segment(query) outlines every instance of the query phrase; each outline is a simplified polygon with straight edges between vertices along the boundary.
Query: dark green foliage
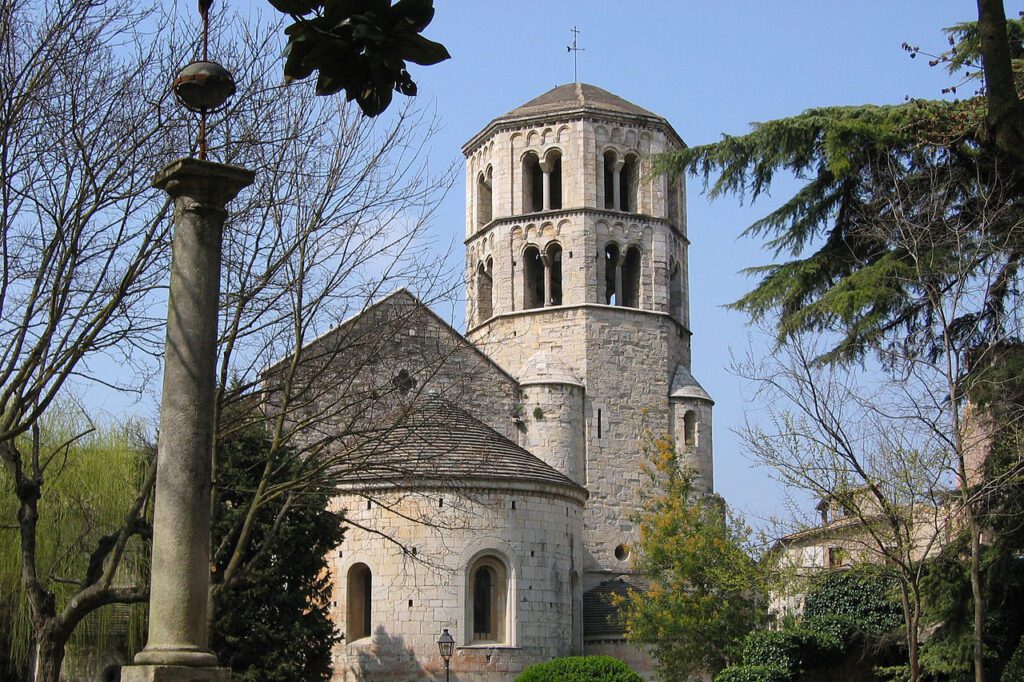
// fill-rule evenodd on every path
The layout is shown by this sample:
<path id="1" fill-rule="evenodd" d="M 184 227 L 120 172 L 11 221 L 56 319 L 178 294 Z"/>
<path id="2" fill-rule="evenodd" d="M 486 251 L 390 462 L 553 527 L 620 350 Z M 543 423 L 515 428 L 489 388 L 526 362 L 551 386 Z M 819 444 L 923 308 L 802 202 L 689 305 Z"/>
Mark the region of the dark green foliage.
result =
<path id="1" fill-rule="evenodd" d="M 413 97 L 418 90 L 406 67 L 407 61 L 422 65 L 432 65 L 451 57 L 445 47 L 420 35 L 434 17 L 433 0 L 400 0 L 394 4 L 389 0 L 270 0 L 272 6 L 296 20 L 284 30 L 288 37 L 284 70 L 286 78 L 300 80 L 317 73 L 316 92 L 325 96 L 344 90 L 349 101 L 355 100 L 366 116 L 376 116 L 389 106 L 394 91 Z"/>
<path id="2" fill-rule="evenodd" d="M 910 673 L 909 666 L 905 665 L 898 665 L 894 666 L 881 666 L 874 668 L 874 673 L 879 682 L 909 682 L 910 678 Z"/>
<path id="3" fill-rule="evenodd" d="M 914 101 L 900 105 L 818 108 L 793 117 L 755 125 L 751 133 L 679 151 L 659 159 L 661 171 L 701 175 L 711 198 L 727 193 L 754 199 L 768 192 L 776 173 L 789 171 L 806 183 L 787 202 L 747 228 L 745 234 L 765 238 L 767 248 L 785 261 L 747 270 L 761 278 L 756 287 L 732 306 L 758 319 L 777 312 L 779 342 L 806 331 L 834 330 L 841 339 L 826 359 L 852 360 L 887 343 L 918 355 L 936 353 L 935 296 L 951 277 L 975 276 L 983 270 L 993 285 L 948 325 L 953 332 L 998 334 L 1004 323 L 1001 313 L 1017 299 L 1013 282 L 1022 245 L 1017 221 L 1022 209 L 1010 203 L 1022 190 L 1011 165 L 985 152 L 969 134 L 981 117 L 976 103 Z M 907 225 L 917 232 L 905 236 L 913 249 L 892 236 Z M 1006 214 L 995 218 L 996 205 Z"/>
<path id="4" fill-rule="evenodd" d="M 571 656 L 532 665 L 527 668 L 516 678 L 518 682 L 642 682 L 642 678 L 619 659 L 608 656 Z"/>
<path id="5" fill-rule="evenodd" d="M 342 520 L 326 509 L 327 496 L 318 492 L 296 496 L 274 533 L 269 533 L 286 497 L 267 502 L 258 512 L 256 533 L 244 554 L 244 561 L 256 561 L 230 589 L 220 591 L 214 602 L 215 614 L 210 644 L 225 665 L 231 666 L 233 680 L 251 682 L 307 682 L 331 679 L 330 649 L 338 637 L 328 614 L 330 583 L 326 573 L 326 555 L 342 541 Z M 218 443 L 216 512 L 212 531 L 214 547 L 231 545 L 268 457 L 269 442 L 251 428 Z M 271 483 L 288 481 L 296 465 L 285 462 L 276 470 Z M 215 581 L 224 568 L 226 551 L 216 561 Z"/>
<path id="6" fill-rule="evenodd" d="M 813 618 L 803 620 L 803 626 L 814 631 L 835 639 L 841 642 L 849 642 L 857 631 L 855 626 L 851 623 L 850 619 L 842 616 L 837 616 L 821 615 Z"/>
<path id="7" fill-rule="evenodd" d="M 742 649 L 742 658 L 745 666 L 758 666 L 781 671 L 792 677 L 806 671 L 825 666 L 834 661 L 843 651 L 843 642 L 829 634 L 804 628 L 796 628 L 787 630 L 773 631 L 756 631 L 749 634 L 744 641 Z"/>
<path id="8" fill-rule="evenodd" d="M 745 665 L 752 665 L 784 670 L 791 673 L 799 668 L 800 654 L 796 640 L 789 631 L 776 631 L 762 630 L 750 633 L 745 639 L 742 648 L 742 659 Z"/>
<path id="9" fill-rule="evenodd" d="M 804 626 L 838 636 L 844 627 L 849 632 L 857 632 L 874 637 L 882 637 L 903 626 L 903 617 L 901 608 L 894 596 L 894 585 L 884 579 L 856 572 L 828 573 L 807 596 L 804 612 Z"/>
<path id="10" fill-rule="evenodd" d="M 758 630 L 749 634 L 742 643 L 742 665 L 726 668 L 715 680 L 729 682 L 791 680 L 803 675 L 817 674 L 854 656 L 861 658 L 864 654 L 862 644 L 867 640 L 877 640 L 902 626 L 903 620 L 899 605 L 894 601 L 891 585 L 882 579 L 858 572 L 828 573 L 808 594 L 802 619 L 797 626 L 775 631 Z"/>
<path id="11" fill-rule="evenodd" d="M 714 677 L 714 682 L 790 682 L 792 676 L 784 670 L 767 666 L 755 665 L 738 665 L 724 669 Z"/>
<path id="12" fill-rule="evenodd" d="M 929 562 L 923 586 L 929 607 L 926 615 L 936 626 L 934 633 L 922 646 L 921 662 L 926 671 L 952 682 L 973 680 L 972 644 L 973 632 L 973 603 L 966 560 L 967 553 L 966 538 L 960 538 L 944 548 L 940 556 Z M 982 585 L 986 608 L 984 631 L 984 656 L 987 676 L 995 678 L 1011 657 L 1024 630 L 1024 560 L 1017 558 L 1004 537 L 996 536 L 993 543 L 982 549 Z"/>
<path id="13" fill-rule="evenodd" d="M 1017 644 L 1017 646 L 1003 671 L 1002 682 L 1024 682 L 1024 641 Z"/>

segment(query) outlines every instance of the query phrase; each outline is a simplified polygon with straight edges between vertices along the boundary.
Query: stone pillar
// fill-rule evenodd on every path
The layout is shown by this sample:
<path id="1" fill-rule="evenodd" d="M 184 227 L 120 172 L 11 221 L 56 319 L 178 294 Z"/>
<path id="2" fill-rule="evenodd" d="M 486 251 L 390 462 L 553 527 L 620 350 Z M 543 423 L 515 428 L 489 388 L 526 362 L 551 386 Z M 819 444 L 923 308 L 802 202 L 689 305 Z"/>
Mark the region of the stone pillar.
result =
<path id="1" fill-rule="evenodd" d="M 236 167 L 188 158 L 176 160 L 157 175 L 153 186 L 164 190 L 174 199 L 174 224 L 155 495 L 148 642 L 135 658 L 135 665 L 122 669 L 124 682 L 199 682 L 229 680 L 229 672 L 208 648 L 207 615 L 209 580 L 211 462 L 214 434 L 214 401 L 218 304 L 222 231 L 226 215 L 225 205 L 254 180 L 253 172 Z"/>
<path id="2" fill-rule="evenodd" d="M 550 210 L 550 185 L 552 166 L 546 159 L 538 164 L 543 174 L 542 184 L 543 190 L 542 194 L 543 198 L 542 203 L 542 208 L 545 212 Z"/>
<path id="3" fill-rule="evenodd" d="M 544 301 L 543 305 L 546 307 L 552 305 L 552 260 L 550 256 L 547 252 L 541 253 L 541 259 L 544 269 Z"/>
<path id="4" fill-rule="evenodd" d="M 624 160 L 618 158 L 612 168 L 613 186 L 613 210 L 625 210 L 627 209 L 621 206 L 621 171 L 624 165 Z"/>
<path id="5" fill-rule="evenodd" d="M 623 297 L 623 279 L 622 270 L 628 249 L 618 254 L 615 264 L 615 306 L 624 306 Z M 615 176 L 617 179 L 618 175 Z"/>

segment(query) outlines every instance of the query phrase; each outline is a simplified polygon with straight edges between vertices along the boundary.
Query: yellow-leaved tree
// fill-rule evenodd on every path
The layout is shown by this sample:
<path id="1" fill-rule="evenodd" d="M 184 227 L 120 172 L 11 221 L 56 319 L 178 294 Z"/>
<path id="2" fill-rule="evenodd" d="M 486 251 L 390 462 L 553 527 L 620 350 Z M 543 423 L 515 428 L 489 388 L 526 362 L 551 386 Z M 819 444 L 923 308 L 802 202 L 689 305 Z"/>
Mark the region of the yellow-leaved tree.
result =
<path id="1" fill-rule="evenodd" d="M 666 681 L 685 680 L 701 672 L 715 672 L 732 662 L 737 646 L 746 634 L 767 619 L 765 579 L 750 547 L 750 532 L 741 519 L 729 512 L 721 497 L 698 493 L 693 487 L 693 472 L 680 464 L 670 438 L 652 439 L 646 447 L 649 462 L 645 472 L 648 477 L 647 495 L 638 518 L 640 541 L 634 552 L 634 568 L 649 581 L 645 589 L 634 589 L 617 603 L 625 619 L 629 641 L 647 646 L 657 661 L 660 677 Z"/>

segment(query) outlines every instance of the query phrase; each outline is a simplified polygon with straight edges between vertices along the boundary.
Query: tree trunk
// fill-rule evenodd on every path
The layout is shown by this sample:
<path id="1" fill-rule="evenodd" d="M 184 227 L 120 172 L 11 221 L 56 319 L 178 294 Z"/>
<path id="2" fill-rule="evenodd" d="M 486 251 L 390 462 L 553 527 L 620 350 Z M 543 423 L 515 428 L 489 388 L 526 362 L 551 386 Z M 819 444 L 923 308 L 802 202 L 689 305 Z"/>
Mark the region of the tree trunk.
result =
<path id="1" fill-rule="evenodd" d="M 977 0 L 978 10 L 978 27 L 988 107 L 986 122 L 989 142 L 999 150 L 1014 157 L 1019 162 L 1024 160 L 1024 109 L 1017 95 L 1013 74 L 1010 47 L 1008 39 L 1004 5 L 1002 0 Z"/>
<path id="2" fill-rule="evenodd" d="M 971 548 L 970 571 L 971 586 L 974 605 L 973 606 L 974 623 L 972 644 L 975 682 L 984 682 L 985 677 L 983 663 L 984 608 L 980 574 L 981 550 L 980 530 L 973 509 L 969 511 L 970 516 L 968 522 L 971 535 Z"/>
<path id="3" fill-rule="evenodd" d="M 65 654 L 66 637 L 62 637 L 50 632 L 45 632 L 37 636 L 35 642 L 36 654 L 32 682 L 59 682 L 61 670 Z"/>
<path id="4" fill-rule="evenodd" d="M 920 678 L 920 669 L 918 655 L 917 619 L 913 611 L 908 586 L 901 580 L 900 597 L 906 631 L 906 641 L 908 648 L 908 660 L 910 676 L 909 682 L 918 682 Z"/>

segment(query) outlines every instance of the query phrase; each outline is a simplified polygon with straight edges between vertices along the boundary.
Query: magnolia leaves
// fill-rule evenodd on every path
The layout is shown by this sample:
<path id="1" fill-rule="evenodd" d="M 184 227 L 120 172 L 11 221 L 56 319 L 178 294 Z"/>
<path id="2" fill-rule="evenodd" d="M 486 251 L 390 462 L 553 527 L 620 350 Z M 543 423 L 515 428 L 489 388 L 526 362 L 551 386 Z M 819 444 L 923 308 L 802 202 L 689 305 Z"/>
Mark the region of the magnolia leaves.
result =
<path id="1" fill-rule="evenodd" d="M 406 61 L 422 65 L 431 65 L 451 58 L 445 47 L 420 35 L 434 17 L 433 0 L 400 0 L 392 5 L 390 0 L 268 0 L 275 8 L 296 20 L 284 30 L 288 38 L 284 71 L 287 80 L 302 80 L 317 72 L 316 91 L 318 95 L 331 95 L 344 90 L 349 101 L 355 100 L 365 115 L 373 117 L 383 112 L 390 105 L 394 90 L 408 96 L 416 96 L 417 88 L 406 67 Z"/>

